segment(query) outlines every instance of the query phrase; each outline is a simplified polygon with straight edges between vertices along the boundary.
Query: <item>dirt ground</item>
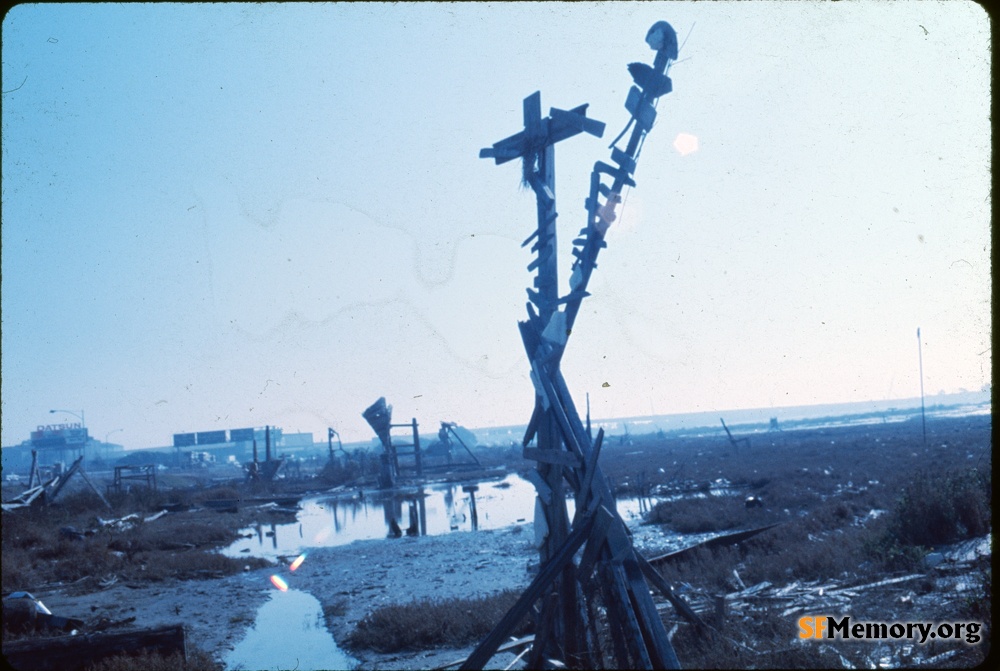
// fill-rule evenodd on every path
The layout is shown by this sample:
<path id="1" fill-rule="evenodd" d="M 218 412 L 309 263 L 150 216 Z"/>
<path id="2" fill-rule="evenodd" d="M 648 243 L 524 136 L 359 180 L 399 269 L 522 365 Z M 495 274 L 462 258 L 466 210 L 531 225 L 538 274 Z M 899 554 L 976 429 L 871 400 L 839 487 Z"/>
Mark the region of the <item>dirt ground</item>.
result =
<path id="1" fill-rule="evenodd" d="M 104 626 L 152 627 L 183 622 L 190 644 L 221 661 L 249 634 L 259 609 L 276 589 L 270 578 L 278 575 L 290 588 L 311 594 L 323 607 L 329 629 L 338 643 L 343 643 L 359 621 L 378 607 L 431 598 L 472 597 L 525 588 L 533 578 L 527 568 L 538 560 L 531 523 L 501 529 L 357 542 L 345 546 L 311 549 L 295 572 L 286 564 L 210 579 L 149 581 L 134 573 L 86 594 L 82 584 L 30 589 L 56 615 L 80 618 L 90 630 Z M 783 520 L 809 522 L 797 544 L 787 548 L 812 562 L 834 554 L 855 527 L 866 523 L 878 509 L 888 509 L 899 491 L 890 474 L 914 469 L 909 465 L 978 464 L 991 453 L 989 417 L 933 423 L 928 440 L 919 440 L 919 425 L 881 426 L 790 433 L 756 440 L 753 452 L 733 453 L 724 440 L 694 438 L 610 446 L 607 455 L 609 477 L 625 487 L 630 480 L 654 491 L 669 479 L 715 484 L 738 478 L 768 503 L 748 513 L 741 496 L 731 498 L 733 511 L 710 499 L 706 514 L 716 520 L 731 513 L 737 529 Z M 741 583 L 736 567 L 748 584 L 725 587 L 733 622 L 759 620 L 756 601 L 794 598 L 804 602 L 823 596 L 825 590 L 837 593 L 842 600 L 828 605 L 872 619 L 902 618 L 941 621 L 966 618 L 964 602 L 979 595 L 981 585 L 968 583 L 968 568 L 948 567 L 949 559 L 932 570 L 920 566 L 914 579 L 861 589 L 854 595 L 844 589 L 888 576 L 854 577 L 823 571 L 821 583 L 788 567 L 779 576 L 753 575 L 753 553 L 749 557 L 735 556 L 725 572 Z M 362 669 L 429 669 L 465 659 L 472 647 L 382 654 L 369 650 L 351 651 Z M 695 543 L 714 534 L 686 532 L 683 538 L 659 525 L 642 526 L 630 519 L 636 548 L 651 558 Z M 680 593 L 693 602 L 705 601 L 703 613 L 711 613 L 713 588 L 687 573 L 671 578 Z M 873 654 L 867 642 L 858 652 L 839 645 L 835 651 L 854 665 L 869 666 Z M 799 601 L 780 601 L 778 623 L 782 642 Z M 180 514 L 148 523 L 148 534 L 159 523 L 198 526 Z M 494 657 L 489 668 L 505 668 L 515 657 L 507 652 Z M 975 540 L 976 554 L 991 553 L 985 536 Z M 691 509 L 673 523 L 690 523 L 699 511 Z M 768 669 L 768 659 L 754 657 L 747 664 Z M 964 658 L 949 658 L 941 663 L 962 666 Z M 753 587 L 769 580 L 767 592 L 756 593 Z M 906 666 L 906 658 L 897 654 L 893 662 Z M 830 664 L 845 664 L 831 652 Z M 796 541 L 788 531 L 780 542 Z M 280 668 L 296 667 L 294 658 Z M 765 542 L 755 552 L 768 551 Z M 779 640 L 772 647 L 788 647 Z M 86 582 L 91 591 L 96 580 Z"/>
<path id="2" fill-rule="evenodd" d="M 90 626 L 104 618 L 112 623 L 135 618 L 128 626 L 145 627 L 184 623 L 189 643 L 221 660 L 236 646 L 253 626 L 255 615 L 276 588 L 269 578 L 278 574 L 291 588 L 309 593 L 334 614 L 327 619 L 336 641 L 343 641 L 362 617 L 380 606 L 417 600 L 488 595 L 507 589 L 523 590 L 530 582 L 529 564 L 538 562 L 531 523 L 503 529 L 453 533 L 445 535 L 354 542 L 350 545 L 312 549 L 294 573 L 287 565 L 249 571 L 219 579 L 187 581 L 173 580 L 150 584 L 120 582 L 98 592 L 75 594 L 72 586 L 33 593 L 55 614 L 82 619 Z M 428 669 L 465 658 L 474 647 L 465 648 L 386 654 L 365 650 L 352 653 L 362 669 Z M 669 548 L 659 528 L 636 527 L 636 546 L 655 552 Z M 505 668 L 515 657 L 510 653 L 500 653 L 490 662 L 492 667 Z"/>
<path id="3" fill-rule="evenodd" d="M 343 613 L 330 618 L 335 640 L 343 640 L 357 621 L 377 606 L 423 599 L 485 595 L 505 589 L 521 589 L 529 584 L 528 562 L 537 558 L 531 524 L 502 530 L 455 533 L 447 535 L 356 542 L 346 546 L 313 549 L 294 573 L 286 566 L 256 570 L 215 580 L 173 581 L 150 585 L 117 584 L 96 593 L 75 595 L 65 588 L 34 594 L 54 613 L 92 622 L 100 618 L 117 621 L 135 617 L 132 626 L 148 627 L 184 622 L 190 643 L 222 660 L 251 628 L 257 610 L 275 589 L 269 577 L 279 574 L 291 588 L 311 593 L 322 605 Z M 457 660 L 470 653 L 470 649 L 383 655 L 364 650 L 358 657 L 362 668 L 424 669 Z M 493 662 L 503 668 L 514 656 L 498 655 Z"/>

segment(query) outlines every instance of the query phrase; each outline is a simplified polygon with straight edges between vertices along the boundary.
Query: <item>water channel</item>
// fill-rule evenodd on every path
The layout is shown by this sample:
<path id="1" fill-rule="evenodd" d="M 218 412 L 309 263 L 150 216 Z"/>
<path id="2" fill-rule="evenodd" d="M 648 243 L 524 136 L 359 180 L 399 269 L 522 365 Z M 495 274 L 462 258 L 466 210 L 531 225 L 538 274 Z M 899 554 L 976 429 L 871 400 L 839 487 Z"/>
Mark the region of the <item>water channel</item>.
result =
<path id="1" fill-rule="evenodd" d="M 230 671 L 296 669 L 300 671 L 315 671 L 325 669 L 353 669 L 359 663 L 339 648 L 326 627 L 320 603 L 315 597 L 308 593 L 293 589 L 272 592 L 269 600 L 258 611 L 254 625 L 244 639 L 224 658 L 225 667 Z"/>
<path id="2" fill-rule="evenodd" d="M 278 561 L 287 561 L 311 548 L 345 545 L 358 540 L 385 539 L 394 530 L 422 535 L 474 532 L 478 529 L 499 529 L 517 524 L 533 522 L 536 494 L 533 484 L 515 474 L 510 474 L 502 479 L 472 483 L 436 483 L 409 490 L 388 492 L 366 491 L 335 495 L 321 494 L 304 498 L 293 523 L 259 525 L 243 530 L 243 537 L 222 551 L 230 557 L 258 556 Z M 253 627 L 225 660 L 227 670 L 293 668 L 302 670 L 328 668 L 354 668 L 358 663 L 340 649 L 325 626 L 319 602 L 310 594 L 276 584 L 277 589 L 259 610 Z M 659 498 L 624 498 L 617 501 L 619 514 L 632 527 Z M 573 499 L 567 499 L 568 511 L 571 517 L 575 508 Z"/>

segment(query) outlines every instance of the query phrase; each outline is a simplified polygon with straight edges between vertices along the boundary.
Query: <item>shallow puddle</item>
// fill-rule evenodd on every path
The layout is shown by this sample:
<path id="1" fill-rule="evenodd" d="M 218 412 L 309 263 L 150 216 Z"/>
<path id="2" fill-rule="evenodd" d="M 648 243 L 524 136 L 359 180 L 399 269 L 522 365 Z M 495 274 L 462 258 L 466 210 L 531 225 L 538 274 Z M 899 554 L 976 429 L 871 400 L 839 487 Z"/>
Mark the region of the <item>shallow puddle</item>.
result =
<path id="1" fill-rule="evenodd" d="M 253 556 L 275 559 L 294 556 L 311 548 L 343 545 L 358 540 L 385 539 L 395 525 L 402 534 L 429 535 L 502 528 L 533 521 L 536 491 L 532 484 L 514 473 L 500 480 L 474 484 L 446 483 L 429 484 L 408 493 L 358 492 L 351 496 L 317 496 L 303 499 L 296 520 L 292 523 L 259 525 L 243 530 L 244 536 L 222 551 L 232 557 Z M 636 520 L 655 500 L 630 498 L 618 500 L 618 510 L 627 523 Z M 573 515 L 573 502 L 571 498 L 568 502 L 569 515 Z"/>
<path id="2" fill-rule="evenodd" d="M 324 669 L 353 669 L 359 663 L 340 649 L 326 627 L 319 601 L 307 592 L 291 589 L 271 592 L 271 598 L 258 611 L 253 628 L 249 630 L 246 636 L 224 659 L 226 671 L 295 669 L 299 671 L 314 671 Z"/>

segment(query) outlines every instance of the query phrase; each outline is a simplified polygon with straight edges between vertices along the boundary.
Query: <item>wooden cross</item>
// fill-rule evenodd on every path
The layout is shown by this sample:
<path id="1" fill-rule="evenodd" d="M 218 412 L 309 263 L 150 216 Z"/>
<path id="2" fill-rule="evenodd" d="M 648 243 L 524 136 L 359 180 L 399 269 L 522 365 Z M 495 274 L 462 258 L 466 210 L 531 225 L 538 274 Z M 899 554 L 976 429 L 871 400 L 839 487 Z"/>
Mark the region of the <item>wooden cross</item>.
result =
<path id="1" fill-rule="evenodd" d="M 537 197 L 538 225 L 536 231 L 525 241 L 525 245 L 537 238 L 532 250 L 539 254 L 528 269 L 538 271 L 534 281 L 536 291 L 529 290 L 529 296 L 547 320 L 555 309 L 558 301 L 558 285 L 556 257 L 554 144 L 583 132 L 602 137 L 605 124 L 586 116 L 587 103 L 567 111 L 551 107 L 549 117 L 541 118 L 540 92 L 536 92 L 523 100 L 524 129 L 480 151 L 479 158 L 493 158 L 497 166 L 520 157 L 524 162 L 522 180 L 531 187 Z"/>

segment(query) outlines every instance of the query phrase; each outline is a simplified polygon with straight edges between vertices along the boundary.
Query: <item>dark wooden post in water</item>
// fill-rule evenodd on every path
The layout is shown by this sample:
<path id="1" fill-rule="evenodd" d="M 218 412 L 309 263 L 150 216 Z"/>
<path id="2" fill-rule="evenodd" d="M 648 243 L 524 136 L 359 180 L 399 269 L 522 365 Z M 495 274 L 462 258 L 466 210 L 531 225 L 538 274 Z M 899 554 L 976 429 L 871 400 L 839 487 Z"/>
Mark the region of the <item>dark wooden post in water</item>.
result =
<path id="1" fill-rule="evenodd" d="M 523 443 L 525 457 L 538 463 L 530 474 L 544 514 L 534 521 L 545 529 L 539 574 L 512 609 L 462 665 L 464 669 L 482 668 L 533 604 L 542 602 L 533 648 L 527 661 L 529 668 L 545 668 L 553 658 L 570 667 L 675 668 L 680 667 L 650 594 L 647 578 L 670 599 L 675 598 L 666 582 L 633 548 L 628 528 L 617 512 L 615 500 L 598 464 L 604 430 L 593 439 L 581 419 L 558 367 L 599 253 L 625 186 L 635 186 L 632 176 L 641 145 L 655 118 L 655 100 L 672 89 L 666 67 L 677 58 L 676 34 L 669 24 L 660 21 L 649 30 L 646 41 L 657 53 L 652 66 L 634 62 L 628 66 L 635 82 L 625 103 L 631 117 L 632 134 L 624 151 L 613 145 L 611 158 L 618 166 L 597 162 L 591 175 L 590 194 L 586 201 L 587 224 L 573 244 L 574 261 L 567 295 L 559 297 L 556 258 L 554 144 L 584 131 L 600 138 L 605 124 L 586 117 L 587 104 L 568 111 L 552 108 L 548 117 L 541 119 L 540 95 L 536 92 L 523 101 L 524 130 L 480 151 L 480 158 L 494 158 L 497 165 L 518 158 L 523 159 L 523 182 L 531 187 L 537 199 L 538 227 L 521 246 L 532 243 L 537 256 L 527 269 L 536 273 L 527 306 L 528 320 L 518 323 L 535 387 L 535 407 Z M 564 491 L 567 484 L 575 496 L 575 516 L 569 520 Z M 599 630 L 598 604 L 606 610 L 607 630 Z M 610 640 L 615 660 L 605 660 L 601 649 Z M 605 175 L 613 180 L 610 186 L 602 182 Z"/>

